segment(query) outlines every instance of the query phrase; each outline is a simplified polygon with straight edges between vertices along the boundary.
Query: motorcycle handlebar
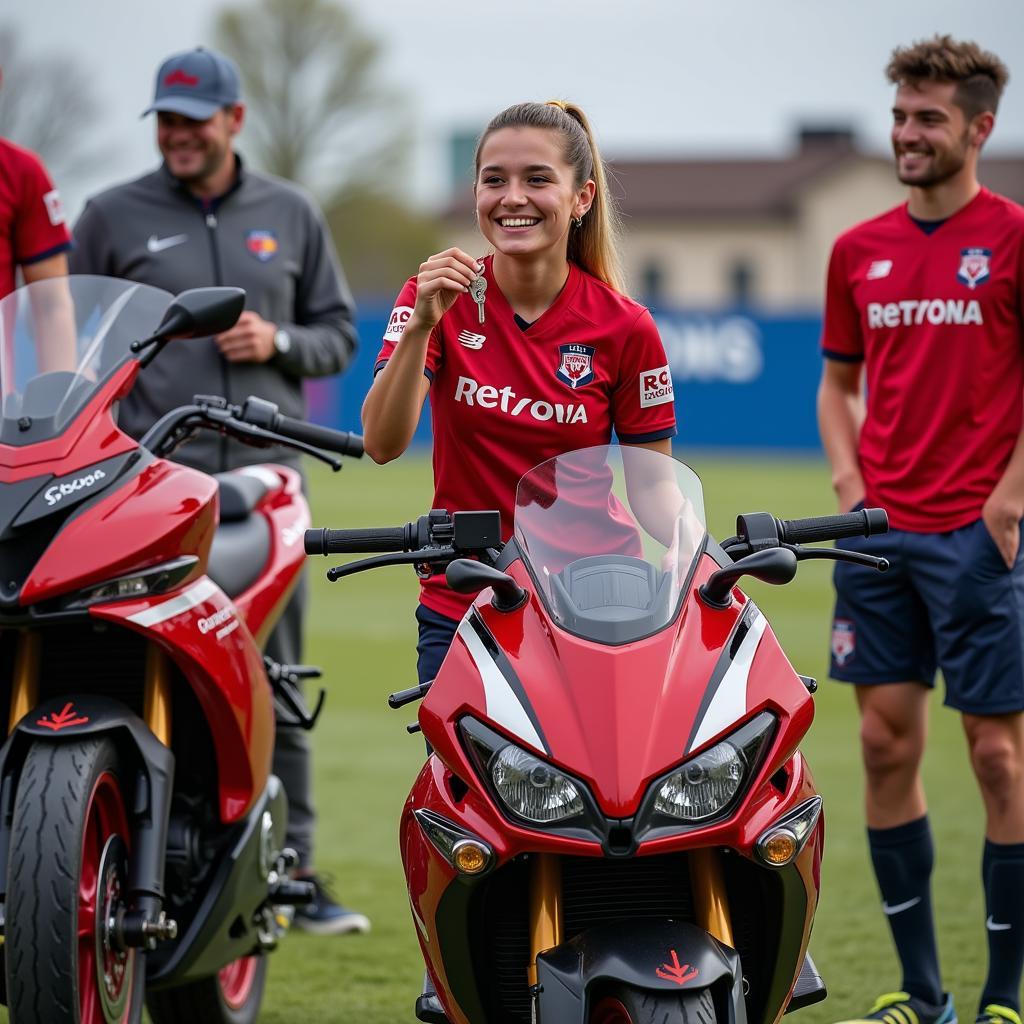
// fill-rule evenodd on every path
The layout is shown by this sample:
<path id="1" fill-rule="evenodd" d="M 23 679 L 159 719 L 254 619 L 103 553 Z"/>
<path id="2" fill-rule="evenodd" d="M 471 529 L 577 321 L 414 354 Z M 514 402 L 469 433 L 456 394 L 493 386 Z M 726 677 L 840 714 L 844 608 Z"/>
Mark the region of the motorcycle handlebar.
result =
<path id="1" fill-rule="evenodd" d="M 880 508 L 871 508 L 838 515 L 791 520 L 776 520 L 780 542 L 790 544 L 810 543 L 856 536 L 868 536 L 888 532 L 888 519 L 885 510 Z"/>
<path id="2" fill-rule="evenodd" d="M 279 413 L 274 424 L 274 429 L 283 436 L 329 451 L 352 457 L 360 458 L 364 455 L 363 436 L 354 433 L 332 429 L 289 417 Z"/>
<path id="3" fill-rule="evenodd" d="M 306 531 L 304 537 L 305 552 L 310 555 L 322 555 L 346 553 L 358 553 L 401 552 L 415 549 L 409 524 L 401 527 L 349 529 L 311 529 Z"/>

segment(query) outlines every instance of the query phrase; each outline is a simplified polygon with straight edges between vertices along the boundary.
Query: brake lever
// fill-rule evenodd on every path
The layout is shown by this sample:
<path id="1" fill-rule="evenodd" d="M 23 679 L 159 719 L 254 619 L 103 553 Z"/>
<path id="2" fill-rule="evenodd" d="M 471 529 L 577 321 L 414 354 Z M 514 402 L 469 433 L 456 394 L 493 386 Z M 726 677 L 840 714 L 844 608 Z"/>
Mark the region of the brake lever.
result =
<path id="1" fill-rule="evenodd" d="M 224 419 L 217 418 L 213 421 L 218 423 L 222 430 L 229 427 L 231 433 L 244 443 L 248 443 L 255 447 L 263 447 L 269 444 L 280 444 L 294 449 L 328 464 L 336 472 L 342 470 L 342 462 L 317 448 L 304 442 L 282 436 L 231 416 Z"/>
<path id="2" fill-rule="evenodd" d="M 816 559 L 840 561 L 844 561 L 874 569 L 880 572 L 886 572 L 890 566 L 889 561 L 883 557 L 874 556 L 861 552 L 838 548 L 808 548 L 798 545 L 791 545 L 785 544 L 780 546 L 791 549 L 796 554 L 798 561 Z"/>
<path id="3" fill-rule="evenodd" d="M 383 554 L 333 567 L 326 572 L 328 581 L 333 582 L 344 577 L 375 568 L 394 565 L 413 564 L 420 562 L 451 561 L 460 556 L 452 546 L 419 549 L 415 551 Z"/>

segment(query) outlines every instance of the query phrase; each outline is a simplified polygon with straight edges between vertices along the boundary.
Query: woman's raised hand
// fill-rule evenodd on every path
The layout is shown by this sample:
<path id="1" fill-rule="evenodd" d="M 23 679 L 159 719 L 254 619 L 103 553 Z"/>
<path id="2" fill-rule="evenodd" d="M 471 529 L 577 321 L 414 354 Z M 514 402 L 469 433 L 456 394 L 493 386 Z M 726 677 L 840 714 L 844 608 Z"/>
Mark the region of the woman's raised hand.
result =
<path id="1" fill-rule="evenodd" d="M 454 303 L 459 295 L 467 292 L 469 284 L 482 270 L 482 264 L 460 249 L 453 247 L 430 257 L 420 266 L 417 278 L 417 293 L 415 306 L 406 331 L 415 324 L 431 330 Z"/>

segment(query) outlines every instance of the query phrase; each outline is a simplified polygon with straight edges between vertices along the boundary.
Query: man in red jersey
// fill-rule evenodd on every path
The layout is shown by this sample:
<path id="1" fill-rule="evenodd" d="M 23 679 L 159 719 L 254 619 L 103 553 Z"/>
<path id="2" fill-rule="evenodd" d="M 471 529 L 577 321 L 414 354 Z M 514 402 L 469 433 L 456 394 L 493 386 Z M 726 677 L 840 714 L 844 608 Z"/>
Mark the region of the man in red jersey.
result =
<path id="1" fill-rule="evenodd" d="M 919 769 L 925 743 L 928 693 L 938 667 L 946 680 L 945 704 L 960 711 L 987 817 L 982 868 L 990 965 L 976 1018 L 989 1024 L 1020 1024 L 1020 987 L 1024 945 L 1024 564 L 1020 523 L 1024 514 L 1024 351 L 1024 209 L 980 186 L 976 168 L 1009 73 L 998 57 L 947 35 L 894 51 L 887 73 L 897 88 L 891 129 L 898 176 L 910 189 L 907 203 L 843 234 L 834 247 L 829 270 L 822 348 L 826 360 L 818 400 L 820 427 L 841 509 L 863 502 L 889 510 L 891 533 L 855 545 L 891 560 L 885 576 L 844 565 L 834 573 L 837 596 L 832 643 L 832 676 L 855 684 L 860 713 L 869 845 L 879 888 L 903 970 L 901 991 L 883 995 L 862 1019 L 901 1024 L 955 1024 L 955 1009 L 941 982 L 930 896 L 933 848 Z"/>
<path id="2" fill-rule="evenodd" d="M 0 299 L 14 290 L 19 266 L 26 283 L 67 274 L 66 252 L 71 246 L 70 233 L 66 225 L 60 197 L 40 159 L 31 152 L 0 136 Z"/>

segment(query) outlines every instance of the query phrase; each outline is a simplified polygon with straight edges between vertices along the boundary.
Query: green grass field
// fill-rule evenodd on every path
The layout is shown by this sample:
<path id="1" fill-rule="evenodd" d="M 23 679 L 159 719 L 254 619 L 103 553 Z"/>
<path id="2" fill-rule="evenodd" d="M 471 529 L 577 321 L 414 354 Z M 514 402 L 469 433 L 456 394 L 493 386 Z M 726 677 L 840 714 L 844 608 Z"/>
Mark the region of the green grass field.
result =
<path id="1" fill-rule="evenodd" d="M 387 693 L 414 683 L 416 580 L 408 567 L 381 570 L 331 585 L 322 577 L 329 561 L 312 561 L 313 591 L 307 658 L 324 666 L 329 701 L 314 738 L 319 814 L 318 863 L 334 876 L 341 899 L 371 916 L 374 930 L 367 936 L 318 938 L 292 933 L 273 956 L 263 1021 L 274 1024 L 411 1022 L 423 970 L 405 895 L 397 842 L 399 811 L 424 755 L 421 737 L 408 737 L 403 726 L 415 716 L 413 707 L 394 713 L 386 704 Z M 773 625 L 797 670 L 818 677 L 817 718 L 804 748 L 826 802 L 827 838 L 822 895 L 811 950 L 831 992 L 828 1000 L 798 1015 L 807 1024 L 839 1020 L 864 1011 L 877 993 L 897 987 L 899 981 L 893 951 L 868 862 L 862 819 L 856 720 L 849 688 L 825 682 L 831 603 L 830 567 L 825 562 L 804 563 L 796 582 L 778 589 L 756 584 L 749 588 Z M 926 769 L 938 855 L 934 886 L 946 983 L 955 993 L 961 1018 L 973 1019 L 985 961 L 985 937 L 979 878 L 982 832 L 980 803 L 969 771 L 958 719 L 935 699 Z M 827 469 L 821 461 L 698 457 L 691 462 L 702 477 L 711 531 L 720 539 L 732 533 L 736 512 L 766 510 L 787 518 L 832 512 Z M 310 466 L 315 526 L 398 525 L 427 510 L 431 498 L 429 460 L 411 455 L 385 468 L 362 462 L 335 476 L 319 466 Z"/>
<path id="2" fill-rule="evenodd" d="M 388 692 L 414 683 L 416 581 L 408 568 L 381 570 L 331 585 L 321 577 L 327 561 L 312 562 L 315 577 L 308 655 L 325 667 L 329 701 L 315 739 L 319 808 L 319 864 L 336 876 L 339 895 L 374 919 L 370 936 L 323 939 L 293 933 L 274 957 L 264 1019 L 269 1024 L 339 1021 L 378 1024 L 409 1021 L 423 970 L 405 897 L 396 837 L 400 808 L 422 759 L 422 740 L 404 733 L 412 709 L 394 712 L 385 705 Z M 837 1020 L 864 1011 L 876 993 L 899 985 L 894 955 L 869 866 L 863 829 L 856 721 L 849 688 L 825 681 L 831 604 L 830 568 L 824 563 L 804 563 L 795 583 L 778 589 L 756 584 L 750 589 L 772 623 L 797 670 L 820 678 L 816 718 L 805 749 L 826 802 L 827 837 L 822 896 L 811 949 L 831 991 L 828 1000 L 799 1014 L 806 1024 Z M 939 860 L 934 887 L 946 983 L 954 991 L 961 1016 L 972 1019 L 985 965 L 985 940 L 979 878 L 982 832 L 980 802 L 969 770 L 958 718 L 935 700 L 926 770 Z M 827 469 L 819 460 L 733 459 L 703 456 L 691 460 L 703 480 L 711 532 L 720 538 L 732 533 L 735 513 L 765 509 L 787 518 L 832 512 Z M 316 526 L 397 525 L 428 509 L 431 494 L 428 459 L 408 457 L 388 466 L 354 465 L 335 478 L 311 468 Z"/>

